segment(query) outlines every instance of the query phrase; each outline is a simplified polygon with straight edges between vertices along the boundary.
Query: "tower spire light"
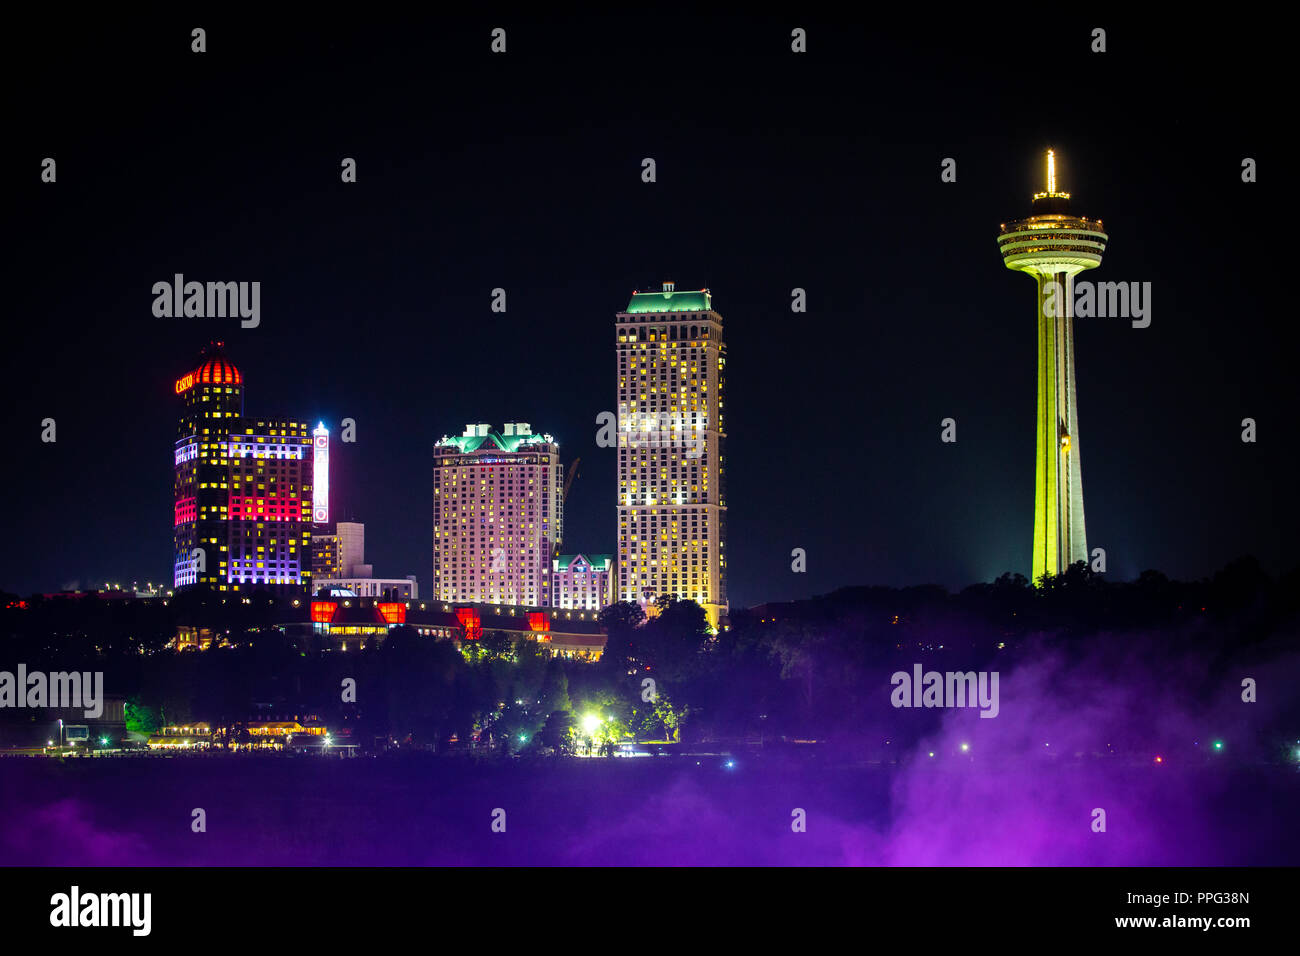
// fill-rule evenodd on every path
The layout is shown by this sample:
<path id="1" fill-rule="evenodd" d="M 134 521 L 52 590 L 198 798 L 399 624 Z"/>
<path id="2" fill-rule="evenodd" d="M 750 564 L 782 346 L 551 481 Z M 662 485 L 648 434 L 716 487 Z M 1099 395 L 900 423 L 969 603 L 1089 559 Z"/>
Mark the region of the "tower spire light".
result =
<path id="1" fill-rule="evenodd" d="M 1032 195 L 1034 200 L 1062 199 L 1066 200 L 1070 199 L 1070 194 L 1057 189 L 1055 156 L 1054 150 L 1049 148 L 1046 154 L 1046 190 Z"/>

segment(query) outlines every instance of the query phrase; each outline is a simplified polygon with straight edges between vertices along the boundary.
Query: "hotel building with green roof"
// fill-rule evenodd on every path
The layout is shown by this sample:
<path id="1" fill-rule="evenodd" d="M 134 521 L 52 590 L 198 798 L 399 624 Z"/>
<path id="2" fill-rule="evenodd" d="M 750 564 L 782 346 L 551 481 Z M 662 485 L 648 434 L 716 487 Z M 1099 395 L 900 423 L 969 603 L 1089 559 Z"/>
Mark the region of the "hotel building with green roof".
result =
<path id="1" fill-rule="evenodd" d="M 618 387 L 618 550 L 614 589 L 618 600 L 648 605 L 666 594 L 699 602 L 715 627 L 726 613 L 725 352 L 722 316 L 713 309 L 709 290 L 679 291 L 668 281 L 656 292 L 634 292 L 626 308 L 616 315 L 616 352 Z"/>
<path id="2" fill-rule="evenodd" d="M 534 434 L 529 424 L 511 422 L 499 432 L 482 423 L 467 425 L 463 436 L 443 437 L 434 447 L 433 540 L 433 599 L 438 601 L 550 608 L 557 606 L 551 581 L 552 559 L 563 537 L 563 477 L 558 445 L 550 435 Z"/>

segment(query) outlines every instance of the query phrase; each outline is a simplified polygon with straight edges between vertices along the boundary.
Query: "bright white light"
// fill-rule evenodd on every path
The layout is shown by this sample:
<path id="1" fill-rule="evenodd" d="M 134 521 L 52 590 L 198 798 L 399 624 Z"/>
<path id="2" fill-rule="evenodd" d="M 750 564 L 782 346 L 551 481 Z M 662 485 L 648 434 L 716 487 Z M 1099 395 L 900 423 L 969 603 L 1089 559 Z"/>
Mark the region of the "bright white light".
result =
<path id="1" fill-rule="evenodd" d="M 599 715 L 593 714 L 586 714 L 583 719 L 583 728 L 588 735 L 594 734 L 599 727 L 602 721 Z"/>
<path id="2" fill-rule="evenodd" d="M 313 522 L 320 524 L 328 523 L 329 519 L 329 436 L 329 432 L 321 422 L 313 432 L 314 442 L 313 491 Z"/>

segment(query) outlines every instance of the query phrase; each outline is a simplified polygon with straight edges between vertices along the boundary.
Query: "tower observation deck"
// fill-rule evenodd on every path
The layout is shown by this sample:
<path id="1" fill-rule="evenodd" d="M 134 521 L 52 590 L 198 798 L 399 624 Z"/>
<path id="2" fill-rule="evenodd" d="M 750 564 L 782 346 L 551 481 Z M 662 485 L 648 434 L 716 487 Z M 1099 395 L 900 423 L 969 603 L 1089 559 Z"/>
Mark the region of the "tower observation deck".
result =
<path id="1" fill-rule="evenodd" d="M 1054 152 L 1047 151 L 1047 189 L 1034 195 L 1030 217 L 1002 224 L 997 244 L 1007 268 L 1034 276 L 1037 286 L 1037 385 L 1035 499 L 1032 576 L 1036 584 L 1044 574 L 1057 575 L 1073 563 L 1088 560 L 1081 477 L 1073 332 L 1074 277 L 1080 272 L 1100 266 L 1108 238 L 1101 221 L 1070 215 L 1070 194 L 1057 190 Z"/>

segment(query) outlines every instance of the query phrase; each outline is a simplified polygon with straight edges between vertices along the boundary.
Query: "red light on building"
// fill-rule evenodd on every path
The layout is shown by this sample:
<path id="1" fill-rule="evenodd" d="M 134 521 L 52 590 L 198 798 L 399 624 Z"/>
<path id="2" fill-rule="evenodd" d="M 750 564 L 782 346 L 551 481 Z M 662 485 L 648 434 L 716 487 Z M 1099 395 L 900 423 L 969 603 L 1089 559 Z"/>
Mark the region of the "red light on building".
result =
<path id="1" fill-rule="evenodd" d="M 197 516 L 197 503 L 196 498 L 191 496 L 176 501 L 174 505 L 174 527 L 181 525 L 182 523 L 194 521 Z"/>
<path id="2" fill-rule="evenodd" d="M 195 384 L 197 380 L 197 372 L 192 372 L 176 380 L 175 385 L 175 393 L 179 394 L 187 390 Z"/>
<path id="3" fill-rule="evenodd" d="M 406 620 L 406 604 L 397 602 L 384 602 L 376 605 L 380 613 L 386 622 L 390 624 L 404 624 Z"/>
<path id="4" fill-rule="evenodd" d="M 463 629 L 465 638 L 471 640 L 476 640 L 482 637 L 482 630 L 481 618 L 478 611 L 473 608 L 458 608 L 455 613 L 460 622 Z"/>
<path id="5" fill-rule="evenodd" d="M 301 501 L 298 497 L 268 495 L 263 497 L 241 496 L 231 496 L 229 508 L 230 518 L 238 520 L 277 521 L 301 521 Z"/>
<path id="6" fill-rule="evenodd" d="M 235 366 L 222 358 L 218 357 L 212 357 L 195 373 L 196 380 L 204 383 L 221 384 L 242 384 L 242 376 Z"/>
<path id="7" fill-rule="evenodd" d="M 337 612 L 338 606 L 337 602 L 312 602 L 311 607 L 311 618 L 314 623 L 330 623 Z"/>
<path id="8" fill-rule="evenodd" d="M 544 632 L 549 631 L 549 615 L 545 612 L 529 612 L 528 617 L 530 629 L 535 632 Z"/>

